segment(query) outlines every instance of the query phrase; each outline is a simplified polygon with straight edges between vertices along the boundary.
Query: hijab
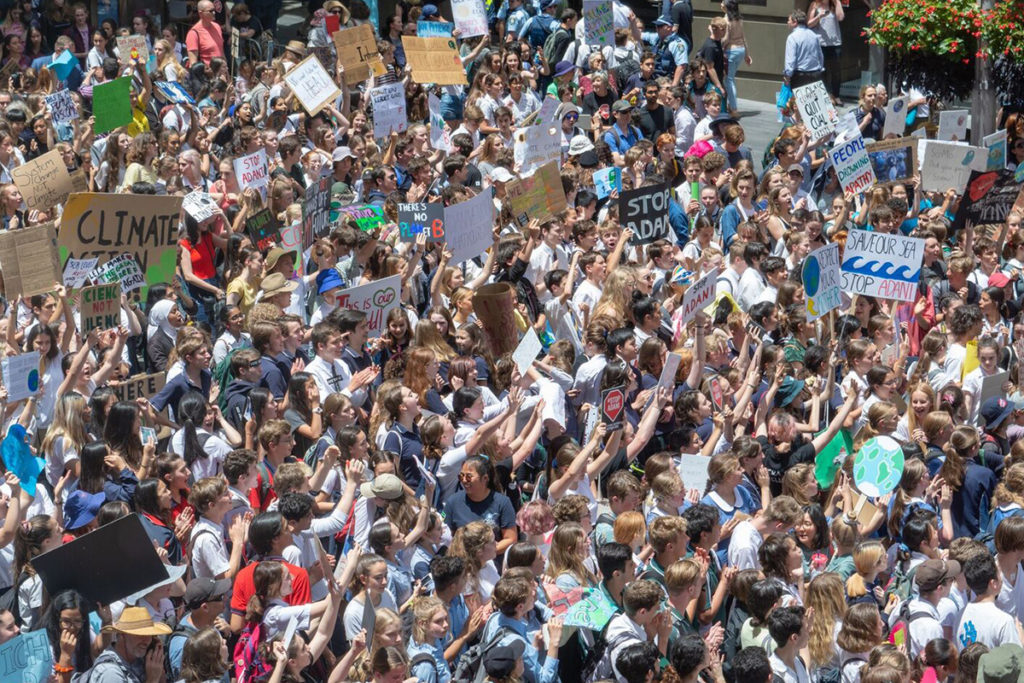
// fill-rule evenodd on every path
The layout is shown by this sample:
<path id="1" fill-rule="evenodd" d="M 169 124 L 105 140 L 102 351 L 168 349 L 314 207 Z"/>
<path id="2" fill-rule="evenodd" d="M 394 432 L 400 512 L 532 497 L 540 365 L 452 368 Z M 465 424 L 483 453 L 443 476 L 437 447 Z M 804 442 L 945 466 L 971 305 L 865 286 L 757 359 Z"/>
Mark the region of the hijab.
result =
<path id="1" fill-rule="evenodd" d="M 172 325 L 168 319 L 169 314 L 174 308 L 176 304 L 173 300 L 167 299 L 162 299 L 153 306 L 149 314 L 147 329 L 147 338 L 152 338 L 158 330 L 167 335 L 173 342 L 176 338 L 178 329 Z"/>

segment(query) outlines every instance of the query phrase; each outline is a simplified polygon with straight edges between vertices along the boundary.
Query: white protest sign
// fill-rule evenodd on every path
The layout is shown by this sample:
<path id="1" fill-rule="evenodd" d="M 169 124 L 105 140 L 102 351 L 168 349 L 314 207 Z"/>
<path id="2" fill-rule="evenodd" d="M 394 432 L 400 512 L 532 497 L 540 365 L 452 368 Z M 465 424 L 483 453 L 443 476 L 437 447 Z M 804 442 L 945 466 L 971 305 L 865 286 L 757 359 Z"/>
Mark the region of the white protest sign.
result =
<path id="1" fill-rule="evenodd" d="M 914 301 L 918 293 L 918 285 L 923 259 L 925 239 L 914 238 L 855 229 L 849 232 L 841 266 L 841 289 L 852 294 L 862 294 L 887 299 Z"/>
<path id="2" fill-rule="evenodd" d="M 902 137 L 906 127 L 906 118 L 908 98 L 904 96 L 891 99 L 887 104 L 884 110 L 885 116 L 885 121 L 883 131 L 883 138 L 893 135 L 897 137 Z"/>
<path id="3" fill-rule="evenodd" d="M 98 261 L 98 257 L 94 257 L 82 259 L 69 258 L 66 264 L 63 274 L 63 283 L 66 287 L 74 289 L 81 288 L 89 274 L 93 271 Z"/>
<path id="4" fill-rule="evenodd" d="M 524 376 L 542 349 L 542 346 L 538 336 L 531 326 L 524 335 L 513 354 L 512 359 L 515 363 L 520 374 Z"/>
<path id="5" fill-rule="evenodd" d="M 234 160 L 234 170 L 239 188 L 243 190 L 249 188 L 259 189 L 264 199 L 266 198 L 266 189 L 269 183 L 269 175 L 266 152 L 261 148 L 255 152 L 245 156 L 239 157 Z"/>
<path id="6" fill-rule="evenodd" d="M 823 139 L 836 130 L 839 117 L 838 113 L 822 81 L 818 81 L 794 89 L 794 97 L 803 122 L 811 134 L 812 141 Z"/>
<path id="7" fill-rule="evenodd" d="M 200 223 L 216 214 L 218 206 L 209 193 L 198 190 L 195 190 L 184 196 L 182 204 L 183 209 L 195 220 Z"/>
<path id="8" fill-rule="evenodd" d="M 456 28 L 463 34 L 459 37 L 463 39 L 488 34 L 488 22 L 483 0 L 451 0 L 453 18 Z"/>
<path id="9" fill-rule="evenodd" d="M 716 282 L 721 268 L 716 268 L 698 279 L 685 291 L 681 311 L 681 317 L 679 324 L 684 325 L 690 321 L 696 314 L 700 310 L 713 300 L 715 295 Z"/>
<path id="10" fill-rule="evenodd" d="M 659 379 L 658 386 L 670 391 L 675 387 L 675 376 L 681 362 L 681 355 L 675 352 L 670 352 L 666 355 L 666 359 Z"/>
<path id="11" fill-rule="evenodd" d="M 339 308 L 352 309 L 366 313 L 370 339 L 382 336 L 387 330 L 386 320 L 388 313 L 399 305 L 401 286 L 401 276 L 395 275 L 377 281 L 343 290 L 337 294 L 337 303 Z"/>
<path id="12" fill-rule="evenodd" d="M 845 112 L 840 116 L 836 126 L 836 138 L 833 144 L 837 145 L 844 141 L 849 140 L 860 134 L 859 127 L 856 117 L 856 109 Z"/>
<path id="13" fill-rule="evenodd" d="M 711 459 L 710 456 L 684 454 L 680 456 L 680 463 L 678 467 L 678 471 L 686 489 L 696 489 L 701 492 L 707 489 L 708 478 L 707 469 Z"/>
<path id="14" fill-rule="evenodd" d="M 615 45 L 614 38 L 614 17 L 612 4 L 606 0 L 583 0 L 584 41 L 587 45 L 602 47 Z"/>
<path id="15" fill-rule="evenodd" d="M 848 192 L 854 194 L 860 193 L 865 191 L 875 184 L 876 180 L 873 168 L 865 148 L 863 136 L 858 133 L 854 138 L 837 143 L 829 152 L 829 156 L 834 166 L 844 193 Z"/>
<path id="16" fill-rule="evenodd" d="M 79 118 L 79 113 L 72 97 L 66 88 L 55 93 L 45 96 L 46 104 L 51 114 L 53 122 L 56 124 L 66 123 Z"/>
<path id="17" fill-rule="evenodd" d="M 446 151 L 450 149 L 450 134 L 445 128 L 446 124 L 440 113 L 440 99 L 431 92 L 428 95 L 428 103 L 430 127 L 430 144 L 433 149 L 442 150 Z"/>
<path id="18" fill-rule="evenodd" d="M 939 124 L 936 139 L 942 141 L 962 141 L 966 140 L 966 134 L 969 115 L 969 110 L 947 110 L 939 113 Z"/>
<path id="19" fill-rule="evenodd" d="M 921 191 L 944 192 L 951 188 L 960 193 L 964 191 L 972 170 L 984 171 L 987 165 L 987 149 L 951 142 L 932 140 L 921 140 L 919 144 L 919 158 L 921 174 Z"/>
<path id="20" fill-rule="evenodd" d="M 1007 140 L 1008 132 L 1005 128 L 990 135 L 983 137 L 982 142 L 987 151 L 986 171 L 1000 170 L 1006 167 L 1008 150 L 1007 145 Z"/>
<path id="21" fill-rule="evenodd" d="M 327 72 L 315 55 L 310 55 L 285 74 L 284 79 L 304 108 L 311 116 L 315 115 L 328 103 L 340 94 L 340 89 Z"/>
<path id="22" fill-rule="evenodd" d="M 554 124 L 558 118 L 558 112 L 561 105 L 560 101 L 554 97 L 548 96 L 542 101 L 541 106 L 535 113 L 530 125 L 540 125 L 544 123 Z"/>
<path id="23" fill-rule="evenodd" d="M 401 133 L 407 129 L 406 102 L 403 83 L 396 82 L 375 87 L 370 92 L 373 111 L 373 126 L 375 138 L 388 138 L 392 132 Z"/>
<path id="24" fill-rule="evenodd" d="M 107 261 L 101 266 L 90 273 L 89 278 L 93 283 L 107 283 L 120 282 L 122 292 L 126 293 L 145 286 L 146 282 L 145 277 L 134 254 L 129 253 L 120 255 Z"/>
<path id="25" fill-rule="evenodd" d="M 13 403 L 29 397 L 35 394 L 40 386 L 39 360 L 40 356 L 38 350 L 26 353 L 7 357 L 3 359 L 2 364 L 3 383 L 8 393 L 7 399 L 8 403 Z"/>
<path id="26" fill-rule="evenodd" d="M 552 161 L 560 162 L 561 154 L 561 137 L 558 132 L 557 128 L 546 125 L 538 125 L 517 129 L 514 134 L 514 159 L 520 174 L 528 174 L 534 170 Z"/>
<path id="27" fill-rule="evenodd" d="M 831 243 L 809 253 L 803 264 L 801 276 L 805 294 L 805 308 L 808 321 L 816 320 L 841 305 L 840 286 L 839 247 L 837 243 Z"/>
<path id="28" fill-rule="evenodd" d="M 494 220 L 493 188 L 487 188 L 475 197 L 467 201 L 450 206 L 445 209 L 445 227 L 447 248 L 453 254 L 449 263 L 453 266 L 483 254 L 494 242 L 491 233 Z"/>

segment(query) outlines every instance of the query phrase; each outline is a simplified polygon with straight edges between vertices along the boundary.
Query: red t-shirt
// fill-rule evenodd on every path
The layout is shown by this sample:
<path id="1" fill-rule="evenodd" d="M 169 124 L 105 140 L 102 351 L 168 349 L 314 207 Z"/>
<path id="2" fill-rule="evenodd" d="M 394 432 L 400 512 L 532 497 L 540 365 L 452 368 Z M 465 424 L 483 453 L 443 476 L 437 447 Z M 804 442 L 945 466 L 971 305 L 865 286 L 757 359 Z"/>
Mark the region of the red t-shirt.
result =
<path id="1" fill-rule="evenodd" d="M 244 616 L 249 599 L 255 594 L 255 588 L 253 575 L 258 562 L 252 562 L 241 570 L 235 577 L 230 606 L 232 613 Z M 292 575 L 292 592 L 283 600 L 288 604 L 294 606 L 306 604 L 312 602 L 308 574 L 305 569 L 288 563 L 279 558 L 272 558 L 283 564 Z"/>
<path id="2" fill-rule="evenodd" d="M 193 245 L 186 239 L 179 240 L 179 245 L 189 251 L 193 274 L 200 279 L 208 280 L 216 276 L 216 257 L 215 248 L 211 234 L 207 231 L 200 234 L 199 244 Z"/>
<path id="3" fill-rule="evenodd" d="M 208 65 L 213 57 L 225 57 L 223 42 L 223 35 L 221 26 L 215 23 L 206 28 L 201 20 L 190 28 L 186 36 L 186 51 L 197 53 L 199 60 Z"/>

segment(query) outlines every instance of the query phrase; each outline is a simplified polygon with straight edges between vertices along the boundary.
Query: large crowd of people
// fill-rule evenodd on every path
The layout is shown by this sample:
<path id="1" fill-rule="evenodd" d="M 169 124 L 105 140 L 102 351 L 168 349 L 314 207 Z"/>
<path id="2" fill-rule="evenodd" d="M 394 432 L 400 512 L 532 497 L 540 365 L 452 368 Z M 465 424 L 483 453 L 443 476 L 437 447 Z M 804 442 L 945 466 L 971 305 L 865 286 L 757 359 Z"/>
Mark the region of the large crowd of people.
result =
<path id="1" fill-rule="evenodd" d="M 844 2 L 820 0 L 792 13 L 783 64 L 749 52 L 738 0 L 726 0 L 701 41 L 689 0 L 668 1 L 647 27 L 625 3 L 610 0 L 615 45 L 589 45 L 583 11 L 554 0 L 481 1 L 488 31 L 468 38 L 434 5 L 400 0 L 387 12 L 361 0 L 310 0 L 296 39 L 280 40 L 283 0 L 199 1 L 178 24 L 151 3 L 16 0 L 3 3 L 0 108 L 0 229 L 11 232 L 62 219 L 65 206 L 27 207 L 15 179 L 17 169 L 54 149 L 90 193 L 210 197 L 216 209 L 200 220 L 181 211 L 174 277 L 121 295 L 118 326 L 81 332 L 78 290 L 58 283 L 45 295 L 3 290 L 0 316 L 5 358 L 39 352 L 38 392 L 14 402 L 4 387 L 0 549 L 0 646 L 45 631 L 56 683 L 375 681 L 827 683 L 999 682 L 1024 680 L 1024 280 L 1024 237 L 1019 210 L 987 229 L 957 219 L 964 188 L 924 192 L 910 153 L 891 149 L 875 160 L 878 183 L 857 195 L 846 193 L 828 156 L 832 135 L 815 139 L 792 100 L 781 101 L 779 131 L 764 152 L 747 147 L 736 85 L 742 63 L 781 74 L 787 90 L 820 80 L 832 105 L 841 105 L 840 52 Z M 838 305 L 820 318 L 808 308 L 802 270 L 809 253 L 867 232 L 917 237 L 924 250 L 911 301 L 843 291 Z M 156 552 L 167 577 L 105 605 L 37 568 L 37 558 L 134 515 L 152 543 L 117 558 L 129 569 Z M 423 234 L 410 241 L 397 229 L 399 204 L 460 205 L 485 192 L 494 202 L 488 247 L 467 256 Z M 542 215 L 514 215 L 509 206 L 529 170 L 521 133 L 543 110 L 560 144 L 554 155 L 565 208 Z M 408 64 L 403 38 L 449 33 L 465 66 L 466 85 L 435 85 Z M 332 203 L 328 228 L 297 249 L 278 236 L 256 243 L 246 221 L 266 208 L 280 227 L 303 223 L 304 203 L 326 182 Z M 283 76 L 314 54 L 341 92 L 311 116 Z M 382 67 L 351 84 L 333 33 L 370 23 Z M 620 223 L 620 196 L 644 188 L 670 188 L 667 210 L 647 222 L 666 227 L 652 238 Z M 95 135 L 94 89 L 130 76 L 132 123 Z M 380 321 L 346 305 L 346 290 L 398 276 L 397 302 Z M 398 82 L 406 100 L 407 126 L 375 138 L 371 91 Z M 860 89 L 854 124 L 865 139 L 883 139 L 887 90 L 870 84 Z M 895 85 L 907 102 L 907 130 L 935 137 L 935 98 Z M 867 486 L 854 461 L 866 443 L 898 474 L 887 491 Z M 264 150 L 270 179 L 263 190 L 235 177 L 235 159 Z M 1024 161 L 1024 117 L 1001 110 L 1011 171 Z M 69 92 L 80 118 L 56 122 L 45 96 Z M 714 292 L 698 310 L 684 310 L 687 291 L 712 273 Z M 121 392 L 139 375 L 158 376 L 157 390 L 141 398 Z M 368 230 L 343 208 L 370 205 L 384 217 Z M 144 37 L 148 55 L 119 53 L 123 36 Z M 34 490 L 28 479 L 22 448 L 43 459 Z M 506 337 L 512 331 L 541 345 L 534 356 Z M 494 305 L 513 326 L 496 326 Z"/>

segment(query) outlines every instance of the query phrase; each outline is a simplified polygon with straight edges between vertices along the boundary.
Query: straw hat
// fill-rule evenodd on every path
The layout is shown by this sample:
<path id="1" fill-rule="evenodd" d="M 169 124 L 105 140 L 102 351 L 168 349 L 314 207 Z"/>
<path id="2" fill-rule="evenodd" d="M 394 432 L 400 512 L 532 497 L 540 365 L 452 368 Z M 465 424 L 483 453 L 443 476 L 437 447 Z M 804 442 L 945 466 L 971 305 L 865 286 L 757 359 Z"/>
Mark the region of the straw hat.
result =
<path id="1" fill-rule="evenodd" d="M 145 607 L 126 607 L 118 620 L 113 622 L 107 629 L 130 635 L 147 636 L 158 636 L 169 635 L 173 630 L 169 625 L 159 622 L 154 622 L 148 611 Z"/>
<path id="2" fill-rule="evenodd" d="M 283 50 L 292 52 L 304 58 L 307 53 L 306 45 L 300 41 L 294 40 L 290 40 Z"/>

